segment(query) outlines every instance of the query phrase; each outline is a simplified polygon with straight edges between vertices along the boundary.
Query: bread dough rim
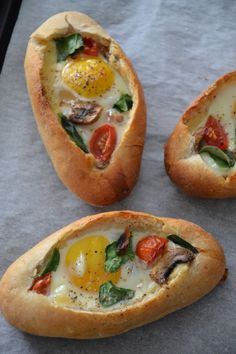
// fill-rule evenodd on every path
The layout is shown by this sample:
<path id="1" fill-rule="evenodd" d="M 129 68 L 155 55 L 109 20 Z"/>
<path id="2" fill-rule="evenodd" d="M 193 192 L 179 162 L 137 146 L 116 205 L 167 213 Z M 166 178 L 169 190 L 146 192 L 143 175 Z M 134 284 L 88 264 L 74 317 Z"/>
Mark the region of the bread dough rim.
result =
<path id="1" fill-rule="evenodd" d="M 200 157 L 196 159 L 189 159 L 188 157 L 191 153 L 190 148 L 193 144 L 193 137 L 187 125 L 193 115 L 197 112 L 199 108 L 209 104 L 226 83 L 229 83 L 236 80 L 236 71 L 233 71 L 222 76 L 218 79 L 198 96 L 189 106 L 180 119 L 165 145 L 164 152 L 164 158 L 166 171 L 172 181 L 182 190 L 192 196 L 206 198 L 227 198 L 236 196 L 236 172 L 226 177 L 222 176 L 216 174 L 213 169 L 208 166 Z"/>
<path id="2" fill-rule="evenodd" d="M 111 204 L 124 198 L 130 193 L 137 181 L 141 163 L 141 158 L 144 144 L 146 125 L 146 109 L 143 91 L 139 80 L 131 63 L 115 40 L 110 37 L 97 23 L 87 16 L 78 12 L 63 12 L 51 17 L 38 28 L 31 36 L 27 48 L 25 60 L 25 72 L 27 87 L 38 129 L 52 163 L 60 179 L 71 191 L 91 205 L 102 206 Z M 134 104 L 130 114 L 129 128 L 123 136 L 120 144 L 114 152 L 109 165 L 103 171 L 94 167 L 94 157 L 90 154 L 85 154 L 70 138 L 58 122 L 57 116 L 52 110 L 41 79 L 42 74 L 45 43 L 53 38 L 61 37 L 76 32 L 88 35 L 110 45 L 112 55 L 120 58 L 121 74 L 126 76 L 133 98 Z"/>
<path id="3" fill-rule="evenodd" d="M 0 308 L 6 319 L 14 326 L 22 330 L 35 335 L 84 339 L 89 338 L 95 338 L 112 336 L 156 320 L 170 313 L 193 303 L 213 289 L 219 282 L 223 275 L 225 268 L 225 260 L 223 250 L 216 240 L 208 233 L 197 225 L 181 219 L 161 218 L 140 212 L 126 211 L 114 211 L 85 217 L 61 229 L 42 241 L 15 261 L 8 269 L 0 281 Z M 177 233 L 201 251 L 189 267 L 187 272 L 180 273 L 177 277 L 159 291 L 158 295 L 120 309 L 104 312 L 78 311 L 53 304 L 47 297 L 28 290 L 32 283 L 32 275 L 36 266 L 55 245 L 62 241 L 62 238 L 69 238 L 92 227 L 98 227 L 105 224 L 122 225 L 128 224 L 134 226 L 164 228 L 165 233 Z"/>

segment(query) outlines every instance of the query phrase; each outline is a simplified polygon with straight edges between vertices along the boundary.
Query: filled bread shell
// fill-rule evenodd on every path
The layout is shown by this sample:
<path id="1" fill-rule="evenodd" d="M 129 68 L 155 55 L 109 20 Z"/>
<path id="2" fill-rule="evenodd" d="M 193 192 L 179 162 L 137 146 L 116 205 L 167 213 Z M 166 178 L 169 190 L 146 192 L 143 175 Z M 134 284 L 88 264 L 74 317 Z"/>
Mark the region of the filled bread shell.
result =
<path id="1" fill-rule="evenodd" d="M 21 330 L 32 334 L 44 336 L 76 338 L 95 338 L 113 336 L 131 329 L 159 319 L 172 312 L 191 304 L 212 290 L 220 282 L 225 270 L 225 260 L 223 250 L 216 240 L 208 233 L 198 226 L 187 221 L 168 218 L 160 218 L 139 212 L 123 211 L 114 211 L 85 217 L 61 229 L 45 239 L 14 262 L 8 269 L 0 281 L 0 304 L 1 312 L 9 323 Z M 151 234 L 178 234 L 198 249 L 198 253 L 184 271 L 180 271 L 176 268 L 175 276 L 170 278 L 167 283 L 160 286 L 157 291 L 139 301 L 106 311 L 91 311 L 55 305 L 48 297 L 37 293 L 30 290 L 35 270 L 45 257 L 55 246 L 59 247 L 68 239 L 78 238 L 83 234 L 92 230 L 102 230 L 114 227 L 128 227 L 132 230 L 141 230 Z"/>
<path id="2" fill-rule="evenodd" d="M 194 100 L 183 114 L 174 130 L 168 140 L 165 146 L 165 165 L 167 173 L 172 181 L 182 190 L 192 196 L 207 198 L 227 198 L 236 196 L 236 164 L 231 168 L 223 170 L 217 167 L 213 168 L 204 161 L 198 151 L 196 151 L 196 133 L 201 125 L 206 121 L 207 117 L 212 116 L 220 122 L 223 122 L 226 133 L 231 141 L 231 154 L 235 156 L 235 128 L 236 126 L 235 111 L 236 72 L 231 72 L 221 77 L 210 86 L 198 97 Z"/>
<path id="3" fill-rule="evenodd" d="M 28 91 L 39 132 L 54 167 L 61 181 L 75 194 L 90 204 L 98 206 L 109 205 L 127 196 L 133 188 L 136 183 L 139 173 L 144 142 L 146 123 L 146 112 L 143 91 L 137 76 L 130 62 L 116 41 L 109 36 L 94 20 L 79 12 L 64 12 L 51 17 L 45 22 L 31 35 L 28 45 L 25 60 L 25 72 Z M 125 81 L 131 93 L 133 101 L 133 106 L 130 112 L 130 118 L 122 138 L 112 155 L 109 165 L 102 169 L 97 168 L 94 157 L 91 153 L 85 154 L 70 138 L 58 121 L 57 113 L 52 109 L 42 77 L 45 69 L 48 43 L 56 39 L 65 37 L 75 33 L 89 37 L 107 48 L 110 62 Z"/>

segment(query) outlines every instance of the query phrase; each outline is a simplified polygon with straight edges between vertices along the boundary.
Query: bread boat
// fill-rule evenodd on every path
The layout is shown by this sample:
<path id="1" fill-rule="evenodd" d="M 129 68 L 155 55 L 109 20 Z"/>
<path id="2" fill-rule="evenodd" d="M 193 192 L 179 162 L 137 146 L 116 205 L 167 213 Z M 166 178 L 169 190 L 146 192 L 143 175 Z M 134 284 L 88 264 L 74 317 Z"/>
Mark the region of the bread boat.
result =
<path id="1" fill-rule="evenodd" d="M 90 204 L 100 206 L 111 204 L 127 196 L 136 184 L 140 168 L 146 125 L 146 112 L 143 91 L 140 83 L 132 65 L 116 41 L 107 34 L 100 25 L 84 14 L 77 12 L 64 12 L 51 17 L 38 28 L 31 36 L 28 45 L 25 60 L 25 73 L 28 91 L 39 132 L 54 167 L 61 181 L 75 194 Z"/>
<path id="2" fill-rule="evenodd" d="M 212 290 L 220 282 L 225 270 L 225 260 L 222 248 L 211 235 L 198 226 L 187 221 L 168 218 L 159 218 L 145 213 L 128 211 L 114 211 L 85 217 L 61 229 L 45 239 L 23 255 L 10 266 L 0 281 L 0 307 L 2 313 L 11 324 L 21 330 L 35 335 L 83 339 L 113 336 L 161 318 L 172 312 L 191 304 Z"/>
<path id="3" fill-rule="evenodd" d="M 167 173 L 173 182 L 182 190 L 191 195 L 206 198 L 224 198 L 236 196 L 236 146 L 235 142 L 236 116 L 236 72 L 231 72 L 221 77 L 200 95 L 189 107 L 183 115 L 177 125 L 167 142 L 165 149 L 165 164 Z"/>

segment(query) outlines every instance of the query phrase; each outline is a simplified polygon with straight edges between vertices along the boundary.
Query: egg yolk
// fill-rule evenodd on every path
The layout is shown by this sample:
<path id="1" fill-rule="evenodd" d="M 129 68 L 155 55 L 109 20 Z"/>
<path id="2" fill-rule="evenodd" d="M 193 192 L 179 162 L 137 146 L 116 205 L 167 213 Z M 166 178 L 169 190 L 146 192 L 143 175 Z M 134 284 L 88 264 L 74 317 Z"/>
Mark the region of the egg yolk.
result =
<path id="1" fill-rule="evenodd" d="M 62 78 L 64 83 L 69 87 L 80 95 L 87 98 L 92 98 L 101 95 L 110 89 L 114 81 L 114 75 L 112 70 L 109 65 L 99 58 L 89 57 L 78 57 L 73 60 L 69 60 L 65 66 L 62 71 Z"/>
<path id="2" fill-rule="evenodd" d="M 69 276 L 71 282 L 76 286 L 86 291 L 97 292 L 102 284 L 110 280 L 114 283 L 118 282 L 120 278 L 120 270 L 114 273 L 110 273 L 106 272 L 104 267 L 105 263 L 105 250 L 106 246 L 110 243 L 104 236 L 98 235 L 93 235 L 77 241 L 68 249 L 65 259 L 66 266 Z"/>

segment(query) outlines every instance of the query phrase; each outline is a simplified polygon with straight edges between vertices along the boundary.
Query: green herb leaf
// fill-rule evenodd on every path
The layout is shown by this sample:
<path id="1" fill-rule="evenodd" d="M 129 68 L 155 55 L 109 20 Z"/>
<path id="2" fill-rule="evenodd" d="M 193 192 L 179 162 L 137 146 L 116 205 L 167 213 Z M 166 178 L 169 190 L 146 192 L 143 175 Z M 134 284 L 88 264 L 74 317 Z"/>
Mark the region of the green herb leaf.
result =
<path id="1" fill-rule="evenodd" d="M 129 261 L 130 260 L 134 260 L 135 256 L 135 254 L 132 247 L 132 235 L 130 238 L 130 241 L 125 253 L 121 256 L 123 260 L 122 263 L 123 264 Z"/>
<path id="2" fill-rule="evenodd" d="M 167 236 L 168 239 L 178 245 L 184 248 L 191 250 L 194 254 L 198 254 L 200 252 L 195 247 L 191 245 L 191 244 L 180 237 L 174 234 Z"/>
<path id="3" fill-rule="evenodd" d="M 59 62 L 64 61 L 67 57 L 75 52 L 75 51 L 83 46 L 83 40 L 80 34 L 76 33 L 69 36 L 57 39 L 55 39 L 57 52 L 57 62 Z"/>
<path id="4" fill-rule="evenodd" d="M 132 108 L 133 104 L 132 98 L 131 96 L 127 94 L 123 94 L 120 98 L 113 106 L 113 108 L 114 108 L 120 112 L 126 112 L 130 110 Z"/>
<path id="5" fill-rule="evenodd" d="M 231 168 L 232 167 L 233 167 L 235 163 L 236 162 L 235 157 L 232 151 L 226 150 L 224 150 L 224 152 L 228 157 L 230 160 L 230 164 L 229 162 Z"/>
<path id="6" fill-rule="evenodd" d="M 108 272 L 115 272 L 119 269 L 122 264 L 122 257 L 117 255 L 116 251 L 117 247 L 117 241 L 112 243 L 107 246 L 105 251 L 106 255 L 105 262 L 105 271 Z"/>
<path id="7" fill-rule="evenodd" d="M 206 145 L 202 147 L 200 151 L 200 154 L 204 153 L 208 153 L 215 161 L 219 166 L 224 168 L 227 167 L 229 168 L 234 166 L 236 161 L 232 152 L 227 150 L 224 150 L 224 151 L 214 146 L 212 146 Z"/>
<path id="8" fill-rule="evenodd" d="M 133 298 L 135 294 L 135 291 L 130 289 L 116 287 L 112 282 L 113 281 L 108 281 L 100 286 L 99 293 L 99 301 L 103 307 L 109 307 L 123 300 L 128 300 Z"/>
<path id="9" fill-rule="evenodd" d="M 56 248 L 55 248 L 52 253 L 47 262 L 47 263 L 43 269 L 38 276 L 42 276 L 52 271 L 56 271 L 57 268 L 59 264 L 60 258 L 60 254 L 58 249 Z"/>
<path id="10" fill-rule="evenodd" d="M 86 153 L 89 153 L 88 149 L 82 138 L 79 134 L 76 128 L 73 123 L 68 120 L 63 114 L 59 114 L 60 120 L 61 120 L 61 124 L 62 126 L 71 138 L 76 144 L 79 147 Z"/>
<path id="11" fill-rule="evenodd" d="M 132 260 L 135 258 L 135 254 L 132 248 L 132 235 L 129 239 L 129 243 L 128 246 L 123 255 L 118 255 L 117 252 L 118 241 L 116 241 L 108 245 L 105 250 L 106 257 L 105 258 L 105 271 L 108 272 L 115 272 L 120 268 L 122 264 L 124 264 L 130 260 Z"/>

